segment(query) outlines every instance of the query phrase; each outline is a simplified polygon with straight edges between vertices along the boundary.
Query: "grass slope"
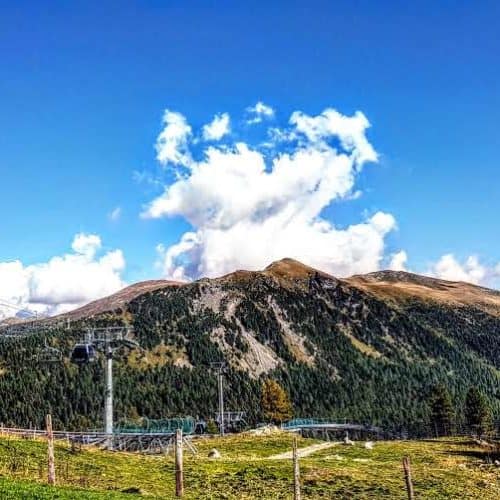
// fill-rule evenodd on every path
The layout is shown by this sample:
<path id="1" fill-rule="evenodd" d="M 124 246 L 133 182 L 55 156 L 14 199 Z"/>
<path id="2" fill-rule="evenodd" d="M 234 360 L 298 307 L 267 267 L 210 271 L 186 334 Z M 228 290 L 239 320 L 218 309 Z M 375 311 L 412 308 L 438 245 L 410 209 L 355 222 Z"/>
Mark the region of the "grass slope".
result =
<path id="1" fill-rule="evenodd" d="M 0 499 L 5 500 L 33 499 L 40 500 L 73 500 L 77 498 L 83 500 L 126 499 L 130 500 L 131 496 L 123 493 L 119 494 L 108 492 L 94 492 L 81 489 L 59 486 L 54 488 L 49 486 L 26 481 L 8 479 L 2 477 L 0 480 Z"/>
<path id="2" fill-rule="evenodd" d="M 421 499 L 470 498 L 495 499 L 500 497 L 500 476 L 498 467 L 485 464 L 486 452 L 464 439 L 393 442 L 377 442 L 373 451 L 366 450 L 359 444 L 353 447 L 337 445 L 301 459 L 301 469 L 304 499 L 333 498 L 404 498 L 405 494 L 401 460 L 404 455 L 411 456 L 416 496 Z M 52 488 L 45 485 L 46 446 L 44 442 L 1 438 L 0 443 L 0 499 L 54 499 L 129 499 L 141 496 L 166 499 L 173 498 L 174 484 L 174 466 L 172 457 L 157 457 L 89 450 L 73 453 L 67 446 L 57 445 L 56 452 L 58 487 Z M 292 490 L 292 469 L 290 460 L 277 460 L 268 457 L 291 450 L 291 436 L 282 433 L 269 436 L 231 436 L 197 441 L 198 453 L 195 457 L 185 451 L 185 499 L 290 499 Z M 222 453 L 222 459 L 214 461 L 206 458 L 209 450 L 214 446 Z M 316 442 L 309 439 L 299 439 L 299 447 L 306 447 Z"/>

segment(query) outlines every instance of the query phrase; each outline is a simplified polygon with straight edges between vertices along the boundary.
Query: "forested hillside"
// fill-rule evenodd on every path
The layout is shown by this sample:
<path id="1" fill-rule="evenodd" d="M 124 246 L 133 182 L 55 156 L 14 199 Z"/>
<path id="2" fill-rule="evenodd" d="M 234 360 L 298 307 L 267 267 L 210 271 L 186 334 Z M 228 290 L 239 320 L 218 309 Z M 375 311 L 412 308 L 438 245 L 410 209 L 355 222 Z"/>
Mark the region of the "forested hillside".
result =
<path id="1" fill-rule="evenodd" d="M 262 380 L 271 377 L 279 381 L 291 396 L 295 416 L 331 417 L 413 430 L 425 427 L 428 421 L 428 397 L 431 386 L 442 382 L 450 391 L 457 410 L 461 408 L 468 388 L 474 384 L 485 394 L 496 418 L 500 417 L 500 293 L 461 283 L 450 283 L 405 273 L 386 272 L 340 280 L 287 259 L 258 272 L 240 271 L 218 279 L 206 279 L 187 284 L 155 282 L 153 287 L 141 285 L 140 293 L 128 293 L 124 301 L 107 300 L 106 307 L 94 304 L 87 315 L 73 313 L 70 330 L 65 327 L 65 317 L 55 320 L 48 334 L 0 342 L 0 421 L 11 426 L 42 425 L 44 414 L 51 410 L 57 426 L 69 428 L 94 427 L 102 425 L 103 377 L 102 362 L 80 368 L 70 364 L 67 358 L 73 343 L 84 335 L 85 327 L 121 323 L 133 324 L 136 337 L 144 351 L 119 351 L 115 366 L 116 418 L 162 417 L 186 414 L 208 418 L 214 414 L 217 405 L 215 377 L 209 367 L 212 361 L 226 360 L 228 368 L 225 380 L 227 409 L 247 411 L 250 423 L 262 420 L 260 401 Z M 36 359 L 45 342 L 62 350 L 67 357 L 63 363 L 45 364 Z"/>

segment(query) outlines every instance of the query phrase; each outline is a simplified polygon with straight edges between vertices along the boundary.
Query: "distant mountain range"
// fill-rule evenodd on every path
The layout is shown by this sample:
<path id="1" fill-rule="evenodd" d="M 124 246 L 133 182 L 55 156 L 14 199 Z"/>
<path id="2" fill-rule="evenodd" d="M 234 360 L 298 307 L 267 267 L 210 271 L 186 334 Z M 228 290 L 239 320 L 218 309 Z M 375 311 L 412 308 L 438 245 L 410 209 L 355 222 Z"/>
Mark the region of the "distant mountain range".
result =
<path id="1" fill-rule="evenodd" d="M 49 342 L 68 353 L 72 342 L 82 335 L 86 327 L 124 322 L 134 326 L 136 336 L 144 350 L 121 352 L 117 365 L 117 418 L 158 417 L 187 414 L 209 417 L 216 409 L 216 383 L 209 369 L 210 361 L 225 360 L 228 366 L 226 381 L 228 408 L 246 410 L 250 421 L 262 419 L 259 405 L 261 381 L 268 376 L 277 379 L 289 393 L 297 416 L 329 416 L 394 427 L 425 427 L 428 417 L 427 398 L 432 385 L 443 382 L 450 390 L 459 411 L 469 385 L 478 386 L 488 398 L 496 417 L 500 417 L 500 292 L 468 284 L 441 280 L 403 272 L 385 271 L 339 279 L 290 259 L 285 259 L 272 264 L 262 271 L 238 271 L 222 277 L 185 283 L 158 280 L 135 284 L 113 295 L 46 322 L 71 321 L 71 331 L 57 327 L 49 336 Z M 28 355 L 33 355 L 41 346 L 31 339 L 23 348 L 8 349 L 0 344 L 0 398 L 11 403 L 0 407 L 0 420 L 20 424 L 27 421 L 42 421 L 44 408 L 52 407 L 62 427 L 97 426 L 101 417 L 101 365 L 79 370 L 67 364 L 51 368 L 51 380 L 47 379 L 46 369 L 35 365 L 29 374 L 15 370 Z M 24 394 L 45 393 L 36 406 Z M 54 392 L 50 384 L 61 384 Z"/>

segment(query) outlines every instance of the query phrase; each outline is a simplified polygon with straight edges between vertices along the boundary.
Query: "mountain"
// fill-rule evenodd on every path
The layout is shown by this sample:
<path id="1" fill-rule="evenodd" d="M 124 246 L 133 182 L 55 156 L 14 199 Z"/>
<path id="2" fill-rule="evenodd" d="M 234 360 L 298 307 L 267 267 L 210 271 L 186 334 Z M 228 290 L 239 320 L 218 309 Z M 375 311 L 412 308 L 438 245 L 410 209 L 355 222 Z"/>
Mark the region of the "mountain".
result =
<path id="1" fill-rule="evenodd" d="M 417 298 L 421 300 L 447 304 L 451 306 L 471 306 L 476 307 L 494 315 L 500 315 L 500 292 L 463 282 L 455 282 L 437 279 L 406 272 L 385 271 L 371 273 L 363 276 L 354 276 L 348 279 L 349 283 L 380 298 L 393 299 L 397 302 L 407 299 Z"/>
<path id="2" fill-rule="evenodd" d="M 182 283 L 166 280 L 150 280 L 148 281 L 140 282 L 126 287 L 116 293 L 109 296 L 89 303 L 84 306 L 64 314 L 57 317 L 60 319 L 68 319 L 75 320 L 98 316 L 110 312 L 114 312 L 125 311 L 129 303 L 137 297 L 148 292 L 171 286 L 178 286 Z"/>
<path id="3" fill-rule="evenodd" d="M 237 271 L 222 277 L 187 283 L 157 281 L 135 284 L 114 295 L 45 323 L 49 333 L 13 343 L 0 342 L 0 421 L 20 425 L 42 422 L 44 413 L 50 408 L 59 427 L 92 427 L 101 423 L 103 378 L 101 362 L 80 369 L 68 363 L 43 366 L 33 361 L 45 342 L 67 353 L 89 326 L 103 326 L 120 322 L 132 324 L 141 349 L 116 353 L 116 418 L 159 417 L 183 414 L 210 417 L 218 407 L 215 375 L 209 371 L 211 361 L 225 360 L 228 366 L 225 380 L 227 409 L 245 410 L 251 423 L 262 419 L 259 402 L 262 380 L 268 376 L 277 379 L 291 395 L 296 416 L 343 418 L 424 433 L 429 416 L 428 397 L 431 386 L 441 382 L 452 392 L 459 420 L 465 394 L 472 384 L 482 389 L 498 419 L 500 415 L 500 293 L 465 283 L 449 282 L 408 273 L 384 271 L 341 280 L 287 258 L 258 271 Z"/>

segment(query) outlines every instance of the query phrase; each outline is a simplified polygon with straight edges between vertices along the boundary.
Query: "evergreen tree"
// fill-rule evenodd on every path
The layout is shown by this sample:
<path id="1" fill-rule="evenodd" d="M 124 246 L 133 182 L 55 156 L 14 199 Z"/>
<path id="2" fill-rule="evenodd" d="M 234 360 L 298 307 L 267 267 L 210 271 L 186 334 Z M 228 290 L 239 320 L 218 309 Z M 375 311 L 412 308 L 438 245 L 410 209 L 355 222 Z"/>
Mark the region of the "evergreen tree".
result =
<path id="1" fill-rule="evenodd" d="M 466 424 L 470 431 L 480 438 L 488 429 L 491 425 L 491 416 L 490 409 L 483 394 L 475 387 L 471 387 L 466 396 L 464 412 Z"/>
<path id="2" fill-rule="evenodd" d="M 262 397 L 261 402 L 262 408 L 265 418 L 274 423 L 278 423 L 289 419 L 292 414 L 292 406 L 289 398 L 285 390 L 274 380 L 268 379 L 264 381 L 262 388 Z"/>
<path id="3" fill-rule="evenodd" d="M 435 432 L 436 436 L 446 436 L 454 433 L 454 413 L 453 406 L 450 394 L 447 388 L 443 384 L 439 384 L 433 387 L 430 398 L 430 403 L 431 413 L 430 411 L 431 424 Z"/>
<path id="4" fill-rule="evenodd" d="M 214 419 L 210 419 L 207 424 L 207 433 L 212 434 L 217 434 L 219 433 L 219 429 L 217 424 Z"/>

